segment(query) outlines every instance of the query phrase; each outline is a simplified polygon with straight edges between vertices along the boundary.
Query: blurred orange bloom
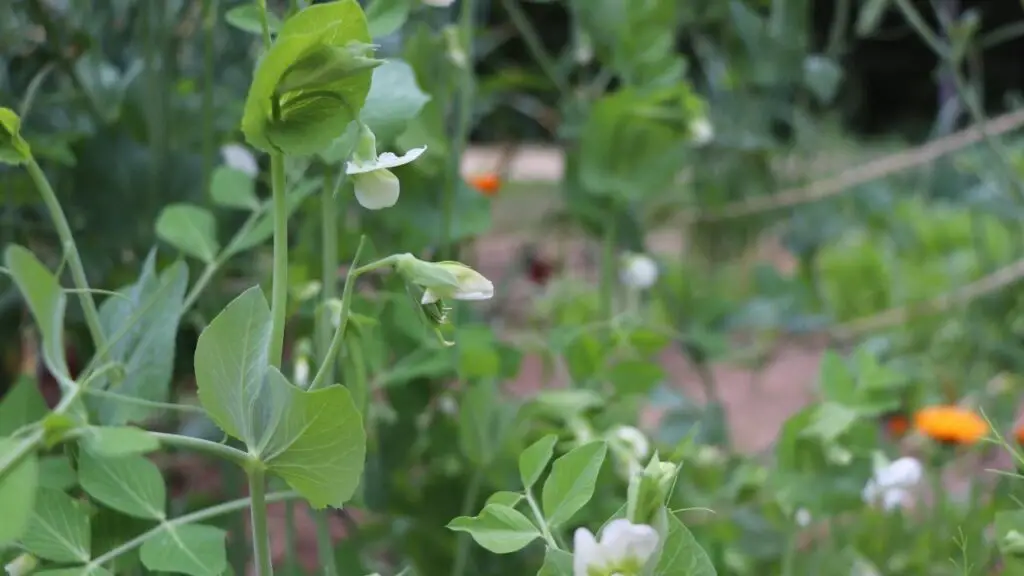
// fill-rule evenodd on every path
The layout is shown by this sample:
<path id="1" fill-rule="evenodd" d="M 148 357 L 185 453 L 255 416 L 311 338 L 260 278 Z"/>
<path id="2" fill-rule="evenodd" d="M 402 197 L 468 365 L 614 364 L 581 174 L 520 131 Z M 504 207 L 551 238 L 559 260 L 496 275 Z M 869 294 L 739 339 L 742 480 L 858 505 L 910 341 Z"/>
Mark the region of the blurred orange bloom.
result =
<path id="1" fill-rule="evenodd" d="M 473 176 L 469 178 L 470 185 L 483 195 L 488 197 L 496 194 L 499 190 L 502 183 L 499 175 L 494 173 L 486 173 Z"/>
<path id="2" fill-rule="evenodd" d="M 1016 440 L 1019 444 L 1024 445 L 1024 424 L 1018 424 L 1014 429 L 1014 436 Z"/>
<path id="3" fill-rule="evenodd" d="M 886 416 L 884 420 L 885 427 L 891 436 L 898 438 L 904 436 L 908 430 L 910 425 L 909 421 L 906 415 L 900 413 L 896 413 Z"/>
<path id="4" fill-rule="evenodd" d="M 915 414 L 915 427 L 921 433 L 935 440 L 956 444 L 968 445 L 976 443 L 989 432 L 989 427 L 986 421 L 972 410 L 956 406 L 930 406 L 922 409 Z"/>

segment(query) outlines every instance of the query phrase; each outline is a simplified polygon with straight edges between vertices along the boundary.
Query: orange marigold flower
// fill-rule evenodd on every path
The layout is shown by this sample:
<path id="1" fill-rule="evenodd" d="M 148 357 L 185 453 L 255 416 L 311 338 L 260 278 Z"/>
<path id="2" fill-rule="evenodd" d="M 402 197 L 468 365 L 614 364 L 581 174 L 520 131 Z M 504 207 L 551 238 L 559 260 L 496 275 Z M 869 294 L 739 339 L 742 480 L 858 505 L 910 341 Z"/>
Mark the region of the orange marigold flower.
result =
<path id="1" fill-rule="evenodd" d="M 497 193 L 500 188 L 502 183 L 499 175 L 494 173 L 487 173 L 470 177 L 469 182 L 472 187 L 485 196 L 492 196 Z"/>
<path id="2" fill-rule="evenodd" d="M 930 406 L 922 409 L 915 414 L 915 427 L 921 433 L 936 440 L 950 443 L 967 445 L 976 443 L 989 432 L 989 426 L 983 418 L 971 410 L 955 406 Z"/>

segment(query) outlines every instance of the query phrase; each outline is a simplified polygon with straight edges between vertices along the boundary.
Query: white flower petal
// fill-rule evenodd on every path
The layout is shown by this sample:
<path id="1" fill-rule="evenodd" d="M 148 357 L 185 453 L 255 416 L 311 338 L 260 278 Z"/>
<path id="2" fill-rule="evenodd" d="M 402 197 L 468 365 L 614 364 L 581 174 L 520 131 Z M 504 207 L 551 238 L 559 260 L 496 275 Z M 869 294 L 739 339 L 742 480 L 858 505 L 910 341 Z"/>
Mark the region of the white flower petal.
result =
<path id="1" fill-rule="evenodd" d="M 795 518 L 797 525 L 801 527 L 805 527 L 809 525 L 812 521 L 812 515 L 806 508 L 801 508 L 796 511 Z"/>
<path id="2" fill-rule="evenodd" d="M 690 125 L 691 139 L 696 145 L 703 145 L 709 143 L 714 137 L 714 129 L 709 120 L 705 116 L 692 121 Z"/>
<path id="3" fill-rule="evenodd" d="M 425 146 L 409 150 L 405 154 L 398 156 L 390 152 L 381 153 L 375 160 L 362 161 L 354 160 L 347 163 L 346 168 L 346 173 L 350 175 L 372 172 L 378 170 L 392 168 L 410 163 L 415 160 L 425 152 L 428 147 Z"/>
<path id="4" fill-rule="evenodd" d="M 580 527 L 574 532 L 573 569 L 573 576 L 588 576 L 588 571 L 591 566 L 600 567 L 605 564 L 601 549 L 593 534 L 588 529 Z"/>
<path id="5" fill-rule="evenodd" d="M 388 170 L 383 169 L 365 173 L 358 173 L 353 176 L 353 184 L 356 197 L 361 206 L 370 210 L 378 210 L 393 206 L 397 203 L 400 192 L 400 184 L 398 178 Z"/>
<path id="6" fill-rule="evenodd" d="M 636 559 L 642 566 L 653 555 L 657 548 L 659 540 L 658 534 L 651 526 L 633 524 L 625 519 L 618 519 L 610 522 L 601 533 L 600 545 L 604 557 L 609 563 L 620 564 L 624 560 L 630 558 Z"/>
<path id="7" fill-rule="evenodd" d="M 640 254 L 627 254 L 623 259 L 622 266 L 620 270 L 620 280 L 622 284 L 628 287 L 641 290 L 647 289 L 654 285 L 658 277 L 658 268 L 657 264 L 653 259 L 646 255 Z"/>
<path id="8" fill-rule="evenodd" d="M 434 303 L 441 299 L 440 297 L 429 289 L 426 289 L 423 295 L 421 300 L 421 304 L 424 305 Z"/>
<path id="9" fill-rule="evenodd" d="M 645 434 L 634 426 L 618 426 L 614 431 L 614 435 L 621 441 L 627 445 L 637 459 L 644 459 L 650 454 L 650 444 Z"/>
<path id="10" fill-rule="evenodd" d="M 422 0 L 425 5 L 437 7 L 445 7 L 449 6 L 454 3 L 454 0 Z"/>
<path id="11" fill-rule="evenodd" d="M 240 171 L 250 176 L 255 177 L 259 171 L 258 163 L 254 155 L 245 147 L 239 144 L 231 144 L 223 145 L 220 150 L 223 163 L 230 168 Z"/>

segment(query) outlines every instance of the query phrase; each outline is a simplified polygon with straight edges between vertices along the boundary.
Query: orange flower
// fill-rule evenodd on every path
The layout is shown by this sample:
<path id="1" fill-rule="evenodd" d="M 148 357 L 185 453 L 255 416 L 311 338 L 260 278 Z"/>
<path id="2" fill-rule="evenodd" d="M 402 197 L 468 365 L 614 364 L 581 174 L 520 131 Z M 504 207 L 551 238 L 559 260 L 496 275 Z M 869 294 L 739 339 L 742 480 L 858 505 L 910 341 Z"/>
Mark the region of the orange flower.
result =
<path id="1" fill-rule="evenodd" d="M 930 406 L 922 409 L 915 414 L 915 428 L 921 433 L 936 440 L 949 443 L 967 445 L 974 444 L 988 433 L 989 427 L 986 421 L 973 411 L 956 406 Z"/>
<path id="2" fill-rule="evenodd" d="M 1016 440 L 1020 445 L 1024 446 L 1024 424 L 1019 424 L 1014 429 L 1014 435 Z"/>
<path id="3" fill-rule="evenodd" d="M 499 175 L 494 173 L 486 173 L 472 176 L 469 180 L 470 185 L 483 195 L 489 197 L 495 195 L 499 190 L 502 183 Z"/>

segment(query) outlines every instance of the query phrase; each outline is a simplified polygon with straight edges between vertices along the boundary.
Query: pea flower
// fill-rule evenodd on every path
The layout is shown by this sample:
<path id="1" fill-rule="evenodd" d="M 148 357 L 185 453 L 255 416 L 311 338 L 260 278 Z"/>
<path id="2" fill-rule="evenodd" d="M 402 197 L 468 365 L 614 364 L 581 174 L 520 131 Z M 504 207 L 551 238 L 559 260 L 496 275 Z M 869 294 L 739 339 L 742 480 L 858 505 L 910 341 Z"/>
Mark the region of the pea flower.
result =
<path id="1" fill-rule="evenodd" d="M 714 127 L 706 117 L 702 116 L 693 120 L 690 124 L 691 141 L 698 146 L 708 144 L 714 137 Z"/>
<path id="2" fill-rule="evenodd" d="M 635 457 L 639 460 L 645 460 L 650 454 L 650 444 L 645 434 L 634 426 L 619 425 L 613 431 L 613 437 L 626 446 Z"/>
<path id="3" fill-rule="evenodd" d="M 795 514 L 795 521 L 798 526 L 802 527 L 806 527 L 811 524 L 813 518 L 809 510 L 805 508 L 799 508 Z"/>
<path id="4" fill-rule="evenodd" d="M 608 523 L 601 532 L 599 542 L 587 528 L 578 528 L 574 535 L 573 576 L 639 576 L 656 551 L 659 543 L 659 535 L 650 525 L 634 524 L 625 519 L 617 519 Z"/>
<path id="5" fill-rule="evenodd" d="M 245 173 L 251 177 L 255 177 L 259 171 L 258 163 L 254 155 L 246 147 L 239 144 L 231 143 L 221 147 L 220 152 L 223 163 L 230 168 Z"/>
<path id="6" fill-rule="evenodd" d="M 421 305 L 432 304 L 444 299 L 449 299 L 473 301 L 493 298 L 494 289 L 493 283 L 483 275 L 462 263 L 453 261 L 444 261 L 435 263 L 422 261 L 410 254 L 404 254 L 396 263 L 396 270 L 410 281 L 424 288 Z"/>
<path id="7" fill-rule="evenodd" d="M 623 256 L 620 271 L 620 282 L 627 287 L 639 290 L 644 290 L 649 288 L 654 285 L 658 277 L 658 267 L 656 262 L 649 256 L 642 254 L 627 253 Z"/>
<path id="8" fill-rule="evenodd" d="M 370 210 L 378 210 L 393 206 L 397 203 L 400 192 L 400 184 L 398 178 L 388 169 L 410 163 L 419 157 L 426 150 L 426 146 L 409 150 L 401 156 L 388 152 L 377 155 L 375 137 L 372 131 L 365 124 L 361 130 L 360 139 L 351 159 L 346 166 L 346 173 L 351 177 L 356 197 L 361 206 Z"/>
<path id="9" fill-rule="evenodd" d="M 921 481 L 923 474 L 923 467 L 920 461 L 911 457 L 902 457 L 890 463 L 880 463 L 875 466 L 874 475 L 867 483 L 862 491 L 862 498 L 866 503 L 874 505 L 880 504 L 884 510 L 890 510 L 908 504 L 912 498 L 911 490 Z"/>

